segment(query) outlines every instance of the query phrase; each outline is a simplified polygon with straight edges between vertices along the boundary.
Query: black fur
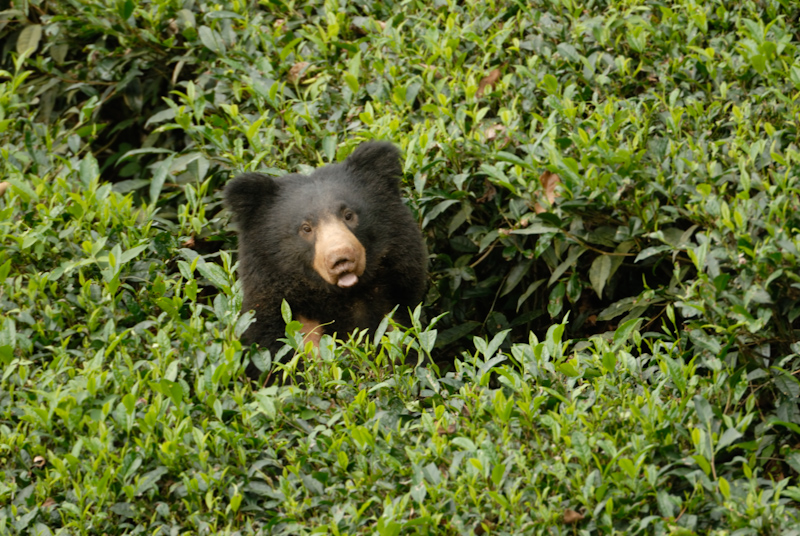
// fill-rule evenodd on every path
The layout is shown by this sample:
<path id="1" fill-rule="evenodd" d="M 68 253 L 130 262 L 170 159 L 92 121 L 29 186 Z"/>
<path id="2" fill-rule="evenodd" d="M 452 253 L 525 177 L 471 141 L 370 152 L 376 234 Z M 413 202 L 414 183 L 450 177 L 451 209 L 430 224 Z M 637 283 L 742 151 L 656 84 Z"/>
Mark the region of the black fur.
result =
<path id="1" fill-rule="evenodd" d="M 244 334 L 243 343 L 256 343 L 276 351 L 281 345 L 276 341 L 284 336 L 285 326 L 280 313 L 281 299 L 286 299 L 295 315 L 326 324 L 326 333 L 346 334 L 356 328 L 368 328 L 374 331 L 384 316 L 399 304 L 397 321 L 408 322 L 407 308 L 416 306 L 422 299 L 426 285 L 427 257 L 419 228 L 400 196 L 401 165 L 399 149 L 387 142 L 367 142 L 362 144 L 342 163 L 324 166 L 307 175 L 292 174 L 277 178 L 255 173 L 243 174 L 227 184 L 224 192 L 226 205 L 233 212 L 239 235 L 239 271 L 244 291 L 243 311 L 256 310 L 256 320 Z M 299 236 L 298 229 L 304 220 L 314 220 L 327 213 L 338 213 L 344 206 L 358 214 L 358 226 L 352 231 L 366 250 L 366 269 L 353 288 L 340 288 L 323 280 L 313 267 L 314 248 Z M 258 374 L 251 366 L 250 375 Z"/>

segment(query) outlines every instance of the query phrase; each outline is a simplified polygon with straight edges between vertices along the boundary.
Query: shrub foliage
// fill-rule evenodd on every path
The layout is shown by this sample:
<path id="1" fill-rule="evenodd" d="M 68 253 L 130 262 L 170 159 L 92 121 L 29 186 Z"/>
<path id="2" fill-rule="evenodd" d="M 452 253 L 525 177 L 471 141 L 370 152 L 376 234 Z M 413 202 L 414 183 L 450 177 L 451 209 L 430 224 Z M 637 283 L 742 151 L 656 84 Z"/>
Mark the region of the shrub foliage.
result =
<path id="1" fill-rule="evenodd" d="M 800 215 L 800 11 L 789 1 L 406 1 L 29 0 L 0 12 L 0 491 L 0 534 L 221 533 L 304 534 L 797 534 L 800 461 Z M 318 355 L 305 353 L 288 310 L 286 359 L 243 348 L 237 338 L 248 326 L 235 273 L 235 239 L 220 201 L 220 187 L 234 174 L 252 169 L 276 175 L 340 160 L 364 139 L 391 139 L 404 151 L 405 189 L 431 250 L 431 289 L 409 328 L 357 334 L 347 342 L 324 338 Z M 248 361 L 279 370 L 284 383 L 253 386 L 242 375 Z M 408 354 L 421 356 L 418 366 L 404 364 Z"/>

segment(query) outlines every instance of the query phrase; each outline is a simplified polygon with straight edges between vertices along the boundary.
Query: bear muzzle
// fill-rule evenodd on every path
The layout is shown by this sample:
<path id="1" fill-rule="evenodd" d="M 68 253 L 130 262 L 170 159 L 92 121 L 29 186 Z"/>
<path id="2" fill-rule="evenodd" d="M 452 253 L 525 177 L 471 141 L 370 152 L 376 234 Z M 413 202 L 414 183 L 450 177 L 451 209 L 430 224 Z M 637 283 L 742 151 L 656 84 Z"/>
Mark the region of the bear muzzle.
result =
<path id="1" fill-rule="evenodd" d="M 314 270 L 327 282 L 342 288 L 350 288 L 357 284 L 366 267 L 366 254 L 365 249 L 359 240 L 343 222 L 334 218 L 329 218 L 321 222 L 317 229 L 315 242 L 314 263 Z"/>

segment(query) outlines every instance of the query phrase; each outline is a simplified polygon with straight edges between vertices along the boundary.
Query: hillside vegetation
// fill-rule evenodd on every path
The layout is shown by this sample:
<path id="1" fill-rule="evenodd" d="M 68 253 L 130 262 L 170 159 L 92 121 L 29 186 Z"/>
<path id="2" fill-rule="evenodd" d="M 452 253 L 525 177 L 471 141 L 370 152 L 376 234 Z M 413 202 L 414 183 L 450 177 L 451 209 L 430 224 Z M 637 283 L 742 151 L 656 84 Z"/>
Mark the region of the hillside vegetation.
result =
<path id="1" fill-rule="evenodd" d="M 331 534 L 800 535 L 800 9 L 791 1 L 373 0 L 27 0 L 0 14 L 0 535 L 35 534 Z M 409 329 L 382 327 L 344 341 L 324 337 L 318 354 L 304 352 L 296 322 L 289 322 L 284 359 L 242 346 L 238 339 L 253 317 L 243 313 L 236 273 L 236 236 L 221 202 L 221 189 L 235 174 L 303 172 L 342 159 L 367 139 L 391 140 L 404 152 L 404 189 L 430 250 L 430 288 Z M 243 375 L 250 362 L 277 370 L 280 382 L 257 386 Z"/>

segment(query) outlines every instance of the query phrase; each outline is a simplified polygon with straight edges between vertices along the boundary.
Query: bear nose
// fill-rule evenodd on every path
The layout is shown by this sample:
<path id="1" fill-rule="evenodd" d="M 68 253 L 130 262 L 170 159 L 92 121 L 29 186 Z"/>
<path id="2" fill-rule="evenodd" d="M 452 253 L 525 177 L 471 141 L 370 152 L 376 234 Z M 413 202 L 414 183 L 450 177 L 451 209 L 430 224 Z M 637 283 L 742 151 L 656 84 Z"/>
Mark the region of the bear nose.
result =
<path id="1" fill-rule="evenodd" d="M 354 271 L 356 264 L 356 252 L 351 248 L 342 248 L 330 252 L 328 258 L 328 263 L 329 271 L 333 274 L 340 274 L 349 271 Z"/>
<path id="2" fill-rule="evenodd" d="M 364 247 L 353 233 L 343 222 L 333 219 L 323 220 L 319 226 L 314 245 L 314 255 L 313 268 L 324 281 L 342 288 L 348 288 L 357 284 L 365 269 L 366 253 Z"/>

